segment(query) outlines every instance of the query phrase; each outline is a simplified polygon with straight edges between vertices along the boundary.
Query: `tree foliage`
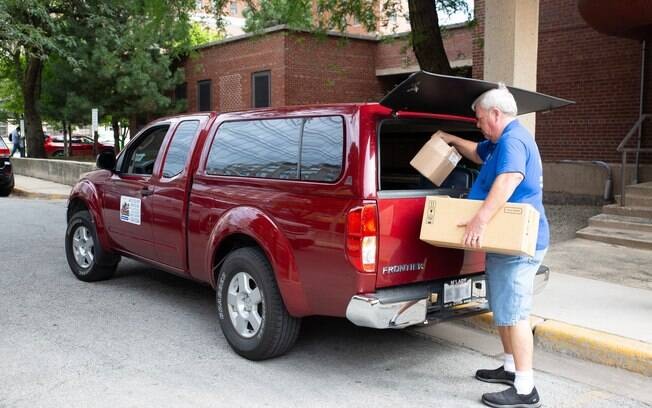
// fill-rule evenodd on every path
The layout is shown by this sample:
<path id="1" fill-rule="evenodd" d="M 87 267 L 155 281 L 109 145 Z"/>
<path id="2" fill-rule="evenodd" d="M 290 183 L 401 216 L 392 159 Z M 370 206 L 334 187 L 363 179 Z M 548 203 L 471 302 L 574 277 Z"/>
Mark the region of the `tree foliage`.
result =
<path id="1" fill-rule="evenodd" d="M 90 121 L 89 107 L 98 107 L 103 114 L 122 119 L 143 120 L 174 108 L 170 93 L 183 77 L 183 72 L 176 68 L 175 61 L 190 49 L 193 43 L 189 14 L 196 7 L 193 0 L 65 0 L 3 0 L 0 4 L 0 21 L 11 23 L 0 25 L 0 65 L 14 66 L 14 79 L 20 86 L 23 98 L 29 156 L 43 157 L 42 140 L 41 102 L 47 118 L 59 121 Z"/>

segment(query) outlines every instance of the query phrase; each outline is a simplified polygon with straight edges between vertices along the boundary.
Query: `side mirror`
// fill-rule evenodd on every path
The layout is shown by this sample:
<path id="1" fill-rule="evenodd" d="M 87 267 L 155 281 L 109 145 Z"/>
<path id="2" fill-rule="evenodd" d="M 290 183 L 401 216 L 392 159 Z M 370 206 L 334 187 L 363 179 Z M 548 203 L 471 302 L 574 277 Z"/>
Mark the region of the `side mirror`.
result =
<path id="1" fill-rule="evenodd" d="M 103 169 L 112 171 L 115 171 L 116 161 L 116 156 L 114 151 L 110 150 L 106 150 L 101 152 L 97 155 L 96 164 L 97 169 Z"/>

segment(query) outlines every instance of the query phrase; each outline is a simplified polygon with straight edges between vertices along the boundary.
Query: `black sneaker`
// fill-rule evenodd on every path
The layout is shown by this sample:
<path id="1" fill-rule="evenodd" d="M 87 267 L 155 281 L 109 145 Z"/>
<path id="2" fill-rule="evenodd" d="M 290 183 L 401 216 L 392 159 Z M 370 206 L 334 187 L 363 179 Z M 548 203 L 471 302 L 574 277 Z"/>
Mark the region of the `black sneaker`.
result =
<path id="1" fill-rule="evenodd" d="M 513 386 L 501 392 L 487 393 L 482 395 L 482 402 L 490 407 L 503 408 L 537 408 L 541 406 L 541 402 L 536 388 L 533 388 L 532 392 L 527 395 L 517 394 L 516 390 Z"/>
<path id="2" fill-rule="evenodd" d="M 504 365 L 498 368 L 493 370 L 482 369 L 477 371 L 475 376 L 478 380 L 491 383 L 500 383 L 514 386 L 515 374 L 516 373 L 504 371 Z"/>

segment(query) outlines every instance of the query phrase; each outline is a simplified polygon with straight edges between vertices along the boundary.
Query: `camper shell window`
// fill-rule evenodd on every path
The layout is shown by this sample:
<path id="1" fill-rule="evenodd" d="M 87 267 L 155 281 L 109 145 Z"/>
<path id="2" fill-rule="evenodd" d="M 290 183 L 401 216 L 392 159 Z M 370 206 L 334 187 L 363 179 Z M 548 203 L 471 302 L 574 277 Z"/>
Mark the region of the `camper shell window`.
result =
<path id="1" fill-rule="evenodd" d="M 411 160 L 436 131 L 441 130 L 469 140 L 479 142 L 485 139 L 474 123 L 458 121 L 401 119 L 388 119 L 381 122 L 378 129 L 378 181 L 379 191 L 384 194 L 390 193 L 395 194 L 399 192 L 414 192 L 414 190 L 423 190 L 433 194 L 445 194 L 455 197 L 465 197 L 477 175 L 479 169 L 478 165 L 464 158 L 460 161 L 455 169 L 439 188 L 410 165 Z"/>

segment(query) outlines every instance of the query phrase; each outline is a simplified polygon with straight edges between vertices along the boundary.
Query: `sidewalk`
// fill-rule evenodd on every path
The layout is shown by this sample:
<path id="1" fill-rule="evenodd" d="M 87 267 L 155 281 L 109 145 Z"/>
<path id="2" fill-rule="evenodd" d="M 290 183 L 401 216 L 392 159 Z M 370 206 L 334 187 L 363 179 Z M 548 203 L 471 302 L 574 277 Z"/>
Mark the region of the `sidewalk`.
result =
<path id="1" fill-rule="evenodd" d="M 13 195 L 24 197 L 48 199 L 67 199 L 70 193 L 72 187 L 69 186 L 35 178 L 15 174 L 15 185 Z"/>
<path id="2" fill-rule="evenodd" d="M 536 346 L 545 349 L 608 365 L 627 369 L 652 377 L 652 282 L 650 268 L 652 264 L 652 251 L 634 249 L 580 239 L 573 239 L 552 245 L 544 261 L 551 269 L 550 281 L 542 293 L 535 297 L 532 322 Z M 47 181 L 16 175 L 15 193 L 22 196 L 57 199 L 66 199 L 72 187 Z M 493 330 L 490 313 L 466 320 L 466 324 L 489 331 Z M 417 329 L 426 333 L 436 333 L 436 325 Z"/>

